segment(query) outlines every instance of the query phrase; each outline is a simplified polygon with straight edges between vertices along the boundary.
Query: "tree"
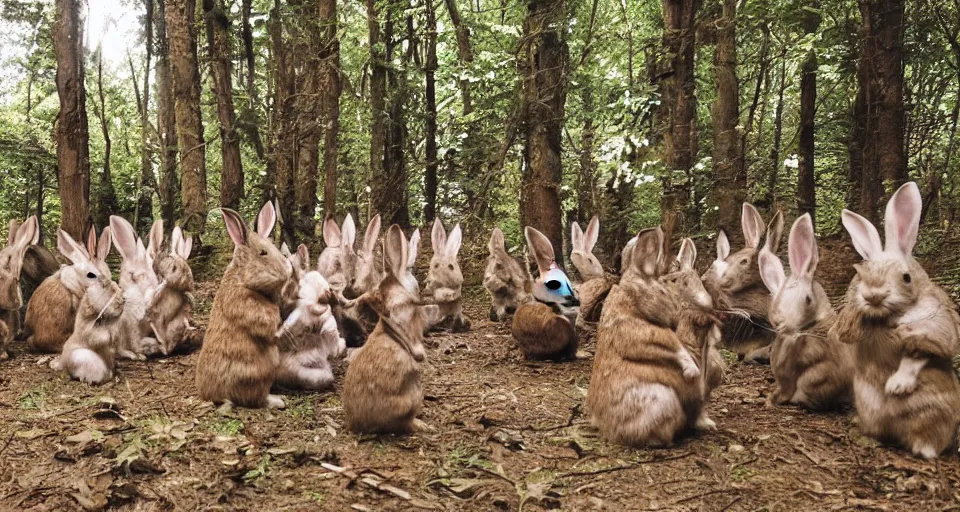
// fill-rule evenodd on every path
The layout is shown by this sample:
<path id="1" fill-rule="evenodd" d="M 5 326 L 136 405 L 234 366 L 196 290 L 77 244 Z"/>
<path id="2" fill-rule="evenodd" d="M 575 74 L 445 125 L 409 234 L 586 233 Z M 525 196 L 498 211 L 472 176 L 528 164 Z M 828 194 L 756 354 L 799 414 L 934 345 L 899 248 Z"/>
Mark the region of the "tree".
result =
<path id="1" fill-rule="evenodd" d="M 396 198 L 399 184 L 393 182 L 387 172 L 385 159 L 388 140 L 388 129 L 389 113 L 386 107 L 387 83 L 387 74 L 385 44 L 381 31 L 379 17 L 381 10 L 379 0 L 366 0 L 366 8 L 370 54 L 370 101 L 371 117 L 369 159 L 371 183 L 371 203 L 373 210 L 381 214 L 384 219 L 392 219 L 398 206 Z"/>
<path id="2" fill-rule="evenodd" d="M 276 0 L 270 14 L 269 28 L 275 65 L 274 76 L 273 124 L 274 128 L 270 151 L 273 172 L 268 171 L 268 176 L 272 173 L 274 190 L 279 209 L 279 215 L 282 220 L 281 230 L 284 241 L 294 247 L 295 238 L 294 213 L 296 209 L 296 161 L 295 157 L 297 132 L 296 100 L 297 102 L 294 57 L 294 53 L 289 46 L 289 38 L 285 37 L 284 20 L 280 0 Z"/>
<path id="3" fill-rule="evenodd" d="M 196 0 L 165 0 L 165 17 L 173 91 L 181 173 L 181 193 L 184 211 L 182 225 L 186 231 L 201 236 L 205 227 L 207 212 L 207 192 L 205 154 L 205 144 L 200 106 L 200 78 L 197 56 L 197 41 L 194 28 L 195 24 Z"/>
<path id="4" fill-rule="evenodd" d="M 425 131 L 426 143 L 425 154 L 426 158 L 425 181 L 425 201 L 424 220 L 428 225 L 436 219 L 437 191 L 437 171 L 438 165 L 437 126 L 436 83 L 435 75 L 438 67 L 437 56 L 437 31 L 436 14 L 432 0 L 424 0 L 426 15 L 426 60 L 424 65 L 425 81 L 425 101 L 426 105 L 425 120 Z M 469 92 L 465 96 L 469 98 Z"/>
<path id="5" fill-rule="evenodd" d="M 103 82 L 103 65 L 102 42 L 97 51 L 97 89 L 98 105 L 95 105 L 94 112 L 100 123 L 104 144 L 104 157 L 93 212 L 94 224 L 101 226 L 109 225 L 109 216 L 119 213 L 118 202 L 111 174 L 111 162 L 112 142 L 109 129 L 111 121 L 108 117 L 106 99 Z"/>
<path id="6" fill-rule="evenodd" d="M 801 70 L 800 126 L 799 143 L 799 159 L 797 205 L 800 214 L 809 213 L 814 221 L 815 226 L 816 201 L 815 150 L 815 123 L 817 88 L 817 72 L 818 62 L 816 50 L 811 48 Z M 820 25 L 819 2 L 815 1 L 812 5 L 804 9 L 803 25 L 806 36 L 811 39 L 815 37 Z"/>
<path id="7" fill-rule="evenodd" d="M 337 191 L 337 170 L 339 149 L 341 78 L 340 73 L 340 46 L 338 33 L 337 0 L 319 0 L 319 16 L 320 28 L 323 33 L 322 46 L 320 52 L 323 113 L 322 121 L 324 146 L 323 167 L 325 179 L 324 190 L 324 215 L 336 215 Z"/>
<path id="8" fill-rule="evenodd" d="M 160 178 L 159 195 L 161 206 L 161 217 L 168 226 L 172 226 L 179 216 L 178 197 L 179 182 L 177 173 L 178 141 L 173 91 L 165 16 L 166 0 L 157 0 L 156 18 L 157 22 L 157 62 L 156 71 L 157 107 L 160 153 Z"/>
<path id="9" fill-rule="evenodd" d="M 57 63 L 55 80 L 59 99 L 60 109 L 56 125 L 56 147 L 59 176 L 59 190 L 61 201 L 61 227 L 77 240 L 82 240 L 87 229 L 89 214 L 90 174 L 88 121 L 85 104 L 86 99 L 82 28 L 82 21 L 80 13 L 81 0 L 56 0 L 55 8 L 56 12 L 53 33 L 53 45 Z"/>
<path id="10" fill-rule="evenodd" d="M 150 104 L 150 71 L 154 45 L 154 36 L 153 23 L 155 7 L 154 0 L 145 0 L 144 33 L 145 61 L 142 89 L 142 93 L 137 95 L 140 118 L 141 140 L 141 169 L 137 193 L 138 197 L 134 217 L 136 221 L 135 225 L 140 232 L 145 232 L 153 222 L 153 194 L 156 189 L 156 182 L 151 155 L 150 138 L 152 127 L 149 120 Z M 134 79 L 134 90 L 137 94 L 137 83 Z"/>
<path id="11" fill-rule="evenodd" d="M 232 76 L 232 60 L 230 47 L 229 30 L 230 23 L 221 0 L 203 0 L 203 7 L 205 15 L 206 35 L 213 79 L 212 88 L 217 102 L 217 113 L 220 125 L 221 152 L 222 156 L 220 206 L 237 210 L 244 195 L 244 180 L 239 141 L 236 131 L 236 118 L 233 101 Z"/>
<path id="12" fill-rule="evenodd" d="M 715 181 L 713 190 L 716 194 L 716 204 L 719 208 L 718 227 L 728 233 L 736 233 L 740 220 L 740 205 L 745 198 L 747 184 L 744 157 L 737 130 L 739 123 L 739 86 L 736 69 L 737 65 L 736 20 L 737 0 L 722 0 L 722 17 L 716 21 L 716 42 L 714 64 L 717 95 L 712 112 L 714 133 L 713 150 L 713 160 Z"/>
<path id="13" fill-rule="evenodd" d="M 562 215 L 559 191 L 562 175 L 561 142 L 569 61 L 568 49 L 561 27 L 565 26 L 565 0 L 531 0 L 527 5 L 527 12 L 523 28 L 523 45 L 519 64 L 523 87 L 523 118 L 525 133 L 520 199 L 521 225 L 537 228 L 552 242 L 559 266 L 563 266 Z"/>

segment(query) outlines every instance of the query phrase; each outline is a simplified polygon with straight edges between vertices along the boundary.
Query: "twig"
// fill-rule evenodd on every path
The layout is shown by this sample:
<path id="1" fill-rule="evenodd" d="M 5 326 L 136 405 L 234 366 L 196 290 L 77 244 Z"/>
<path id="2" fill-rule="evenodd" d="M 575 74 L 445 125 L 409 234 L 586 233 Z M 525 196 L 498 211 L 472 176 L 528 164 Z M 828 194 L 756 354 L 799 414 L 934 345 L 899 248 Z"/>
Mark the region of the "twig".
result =
<path id="1" fill-rule="evenodd" d="M 12 430 L 6 441 L 0 450 L 0 454 L 3 454 L 12 441 L 16 432 L 15 430 Z"/>
<path id="2" fill-rule="evenodd" d="M 737 503 L 742 499 L 742 495 L 738 495 L 728 504 L 723 508 L 719 512 L 724 512 L 730 509 L 733 505 Z"/>
<path id="3" fill-rule="evenodd" d="M 691 452 L 684 452 L 684 453 L 669 457 L 648 460 L 629 464 L 610 467 L 589 471 L 580 471 L 557 474 L 557 478 L 563 478 L 581 476 L 589 476 L 619 471 L 638 467 L 647 464 L 671 461 L 685 458 L 694 454 Z"/>

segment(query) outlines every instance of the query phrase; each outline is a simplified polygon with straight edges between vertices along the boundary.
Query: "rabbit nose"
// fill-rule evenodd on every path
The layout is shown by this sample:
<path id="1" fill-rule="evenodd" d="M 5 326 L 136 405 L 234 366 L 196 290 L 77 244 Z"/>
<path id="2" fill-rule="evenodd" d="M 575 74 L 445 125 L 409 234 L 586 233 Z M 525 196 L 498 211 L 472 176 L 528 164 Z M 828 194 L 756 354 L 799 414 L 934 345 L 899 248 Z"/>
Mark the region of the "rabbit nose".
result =
<path id="1" fill-rule="evenodd" d="M 877 291 L 866 293 L 863 296 L 866 301 L 872 306 L 878 307 L 882 305 L 889 295 L 887 292 Z"/>
<path id="2" fill-rule="evenodd" d="M 514 306 L 510 306 L 506 307 L 506 313 L 511 315 L 515 313 L 516 311 L 516 307 Z"/>

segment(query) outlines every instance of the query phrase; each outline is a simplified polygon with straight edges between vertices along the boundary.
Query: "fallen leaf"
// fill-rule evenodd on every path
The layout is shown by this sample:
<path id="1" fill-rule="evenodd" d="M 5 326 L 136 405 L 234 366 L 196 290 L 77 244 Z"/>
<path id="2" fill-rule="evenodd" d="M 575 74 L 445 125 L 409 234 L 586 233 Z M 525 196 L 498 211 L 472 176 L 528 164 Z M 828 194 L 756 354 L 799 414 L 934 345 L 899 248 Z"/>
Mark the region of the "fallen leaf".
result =
<path id="1" fill-rule="evenodd" d="M 47 432 L 39 429 L 32 429 L 24 431 L 17 431 L 14 436 L 19 439 L 32 440 L 42 436 Z"/>

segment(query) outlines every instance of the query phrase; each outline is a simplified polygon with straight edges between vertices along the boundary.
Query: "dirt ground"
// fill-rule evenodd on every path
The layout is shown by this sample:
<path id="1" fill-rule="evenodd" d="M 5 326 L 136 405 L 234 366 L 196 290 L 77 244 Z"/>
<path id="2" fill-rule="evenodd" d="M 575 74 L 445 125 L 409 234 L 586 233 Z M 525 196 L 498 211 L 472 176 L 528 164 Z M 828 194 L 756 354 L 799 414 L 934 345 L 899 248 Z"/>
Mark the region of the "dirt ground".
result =
<path id="1" fill-rule="evenodd" d="M 468 311 L 475 323 L 471 333 L 428 337 L 428 362 L 424 368 L 425 420 L 437 432 L 407 437 L 356 436 L 345 431 L 338 391 L 287 394 L 287 410 L 272 412 L 216 408 L 197 399 L 194 384 L 196 353 L 148 362 L 120 362 L 116 382 L 95 388 L 57 376 L 46 366 L 48 358 L 26 352 L 22 343 L 15 344 L 11 359 L 0 363 L 0 510 L 249 510 L 265 507 L 277 510 L 630 510 L 709 511 L 960 510 L 960 458 L 955 454 L 936 462 L 922 462 L 899 450 L 879 446 L 859 433 L 853 413 L 815 414 L 794 408 L 767 408 L 764 401 L 773 384 L 768 368 L 731 363 L 726 383 L 715 392 L 708 408 L 720 429 L 686 438 L 670 449 L 638 450 L 614 446 L 598 438 L 582 413 L 592 359 L 560 364 L 525 362 L 510 338 L 508 326 L 488 323 L 483 290 L 471 287 Z M 216 286 L 207 282 L 197 291 L 202 310 L 208 307 Z M 592 333 L 586 332 L 583 349 L 593 352 Z"/>

